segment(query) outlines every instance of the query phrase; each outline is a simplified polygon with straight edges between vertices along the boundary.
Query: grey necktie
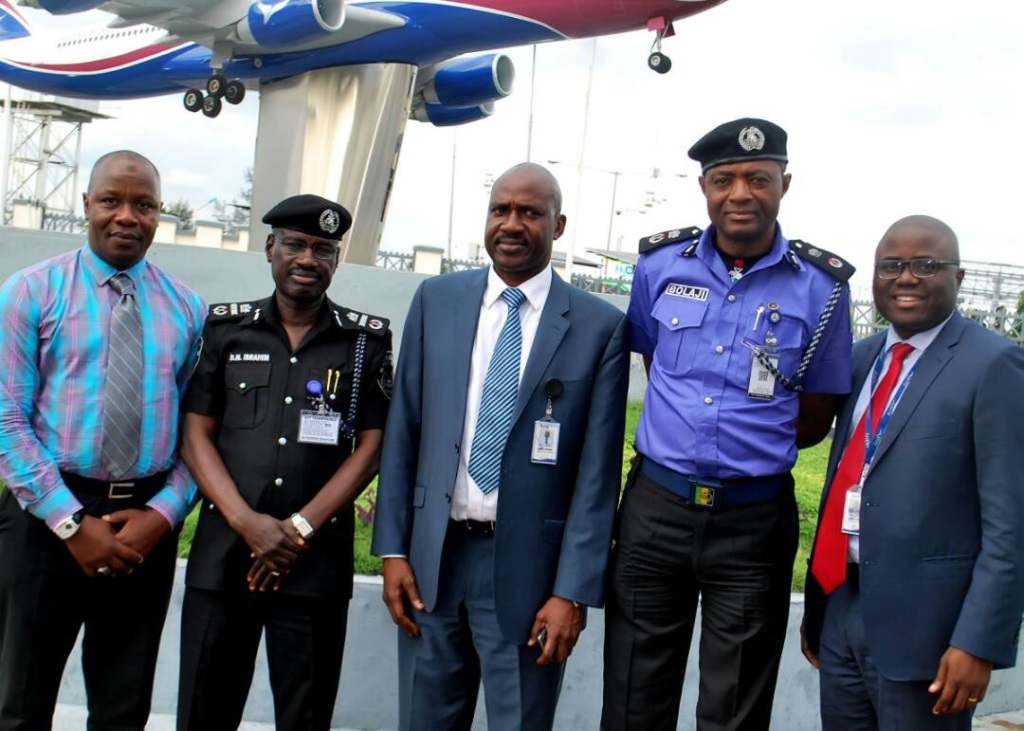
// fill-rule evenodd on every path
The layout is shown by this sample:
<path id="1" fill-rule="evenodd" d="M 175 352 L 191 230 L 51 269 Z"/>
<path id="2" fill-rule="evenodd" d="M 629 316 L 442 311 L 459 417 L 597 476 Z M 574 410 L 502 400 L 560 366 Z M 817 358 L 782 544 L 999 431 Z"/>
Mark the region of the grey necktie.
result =
<path id="1" fill-rule="evenodd" d="M 112 309 L 109 334 L 108 361 L 104 405 L 102 462 L 114 478 L 126 476 L 138 459 L 142 422 L 142 325 L 135 293 L 135 286 L 130 277 L 123 272 L 115 275 L 108 281 L 121 297 Z"/>

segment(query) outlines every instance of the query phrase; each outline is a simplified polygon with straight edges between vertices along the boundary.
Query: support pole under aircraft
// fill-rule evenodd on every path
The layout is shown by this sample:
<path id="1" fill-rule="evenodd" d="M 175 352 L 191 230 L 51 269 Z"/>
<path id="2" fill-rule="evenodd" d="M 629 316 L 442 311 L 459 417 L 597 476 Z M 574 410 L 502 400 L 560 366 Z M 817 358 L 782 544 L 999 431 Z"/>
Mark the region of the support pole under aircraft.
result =
<path id="1" fill-rule="evenodd" d="M 300 193 L 313 193 L 339 202 L 352 212 L 355 223 L 345 238 L 344 261 L 374 266 L 410 104 L 416 68 L 405 64 L 375 64 L 317 70 L 262 86 L 255 158 L 249 249 L 263 251 L 269 228 L 259 220 L 266 211 L 284 197 Z"/>

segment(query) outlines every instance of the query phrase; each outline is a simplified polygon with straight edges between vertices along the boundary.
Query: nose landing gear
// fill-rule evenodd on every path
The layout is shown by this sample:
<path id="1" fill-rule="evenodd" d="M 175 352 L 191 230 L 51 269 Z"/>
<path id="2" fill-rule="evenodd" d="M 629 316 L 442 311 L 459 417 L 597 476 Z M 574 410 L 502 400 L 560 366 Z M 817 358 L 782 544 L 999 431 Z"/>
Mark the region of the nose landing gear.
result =
<path id="1" fill-rule="evenodd" d="M 672 65 L 671 59 L 662 52 L 662 43 L 665 38 L 671 37 L 675 34 L 673 24 L 664 18 L 652 18 L 648 23 L 649 30 L 653 30 L 656 35 L 647 63 L 649 68 L 657 73 L 662 74 L 668 73 Z"/>

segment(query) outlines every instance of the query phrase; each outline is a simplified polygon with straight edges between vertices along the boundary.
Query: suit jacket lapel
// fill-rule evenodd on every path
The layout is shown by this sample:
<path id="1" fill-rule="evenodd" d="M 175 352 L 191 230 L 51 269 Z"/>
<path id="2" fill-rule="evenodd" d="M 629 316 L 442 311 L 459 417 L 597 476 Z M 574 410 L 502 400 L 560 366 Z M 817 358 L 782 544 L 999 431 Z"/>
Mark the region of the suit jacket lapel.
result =
<path id="1" fill-rule="evenodd" d="M 481 302 L 486 288 L 488 268 L 479 270 L 481 275 L 467 279 L 462 289 L 453 293 L 448 302 L 449 319 L 452 329 L 452 336 L 450 340 L 451 357 L 450 363 L 454 373 L 454 383 L 458 384 L 452 405 L 457 423 L 464 423 L 473 349 L 480 313 Z"/>
<path id="2" fill-rule="evenodd" d="M 873 364 L 884 346 L 886 335 L 884 331 L 863 342 L 865 348 L 856 350 L 853 367 L 853 378 L 852 389 L 837 419 L 835 435 L 833 440 L 836 445 L 831 451 L 825 486 L 826 494 L 843 451 L 848 443 L 853 426 L 851 422 L 858 398 L 869 375 Z"/>
<path id="3" fill-rule="evenodd" d="M 952 357 L 952 348 L 956 346 L 966 325 L 962 317 L 955 313 L 953 317 L 945 326 L 920 358 L 914 370 L 911 380 L 898 404 L 882 437 L 874 460 L 876 464 L 880 461 L 906 424 L 936 378 Z"/>
<path id="4" fill-rule="evenodd" d="M 512 423 L 516 422 L 522 414 L 529 399 L 537 387 L 540 379 L 558 348 L 570 324 L 566 315 L 569 310 L 569 298 L 568 285 L 553 273 L 550 291 L 539 321 L 538 328 L 519 387 Z"/>

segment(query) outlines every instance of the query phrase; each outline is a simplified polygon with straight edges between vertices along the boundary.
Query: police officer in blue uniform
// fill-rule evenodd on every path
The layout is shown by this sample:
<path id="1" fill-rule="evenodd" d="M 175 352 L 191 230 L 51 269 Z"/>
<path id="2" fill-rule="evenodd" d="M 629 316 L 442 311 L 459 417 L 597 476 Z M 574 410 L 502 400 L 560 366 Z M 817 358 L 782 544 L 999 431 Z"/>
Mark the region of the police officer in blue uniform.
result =
<path id="1" fill-rule="evenodd" d="M 182 619 L 178 729 L 237 729 L 250 687 L 261 633 L 265 634 L 277 729 L 329 729 L 339 681 L 353 573 L 353 502 L 375 475 L 391 387 L 391 334 L 385 319 L 340 307 L 325 296 L 339 260 L 339 241 L 352 222 L 348 210 L 319 196 L 301 195 L 283 200 L 262 219 L 273 228 L 265 246 L 277 291 L 264 301 L 212 305 L 205 330 L 203 353 L 186 395 L 182 453 L 204 497 L 188 565 Z"/>
<path id="2" fill-rule="evenodd" d="M 636 440 L 639 455 L 622 500 L 606 618 L 605 681 L 602 727 L 605 731 L 675 729 L 698 600 L 701 606 L 700 685 L 696 714 L 698 730 L 768 730 L 773 696 L 787 624 L 793 563 L 798 543 L 798 519 L 791 473 L 799 449 L 825 438 L 839 401 L 851 389 L 851 334 L 847 280 L 853 267 L 828 252 L 799 241 L 786 239 L 776 221 L 779 205 L 790 185 L 785 130 L 766 120 L 745 118 L 719 125 L 688 151 L 703 167 L 700 182 L 712 224 L 703 232 L 695 228 L 674 230 L 643 239 L 628 312 L 632 327 L 632 349 L 643 356 L 650 378 Z"/>

